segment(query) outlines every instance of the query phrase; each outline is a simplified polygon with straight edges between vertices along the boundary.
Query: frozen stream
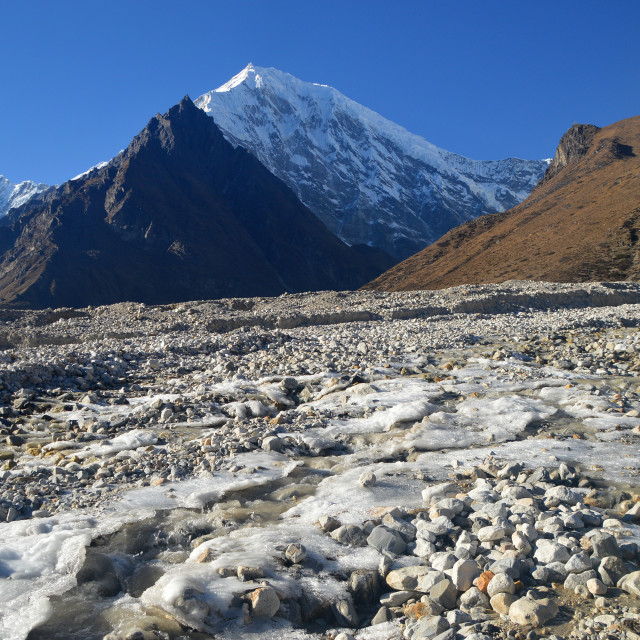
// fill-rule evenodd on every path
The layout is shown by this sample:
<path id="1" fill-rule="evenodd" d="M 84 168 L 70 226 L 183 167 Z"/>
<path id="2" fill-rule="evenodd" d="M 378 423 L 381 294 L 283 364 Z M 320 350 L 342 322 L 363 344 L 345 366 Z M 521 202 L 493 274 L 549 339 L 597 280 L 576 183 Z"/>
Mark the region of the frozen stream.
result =
<path id="1" fill-rule="evenodd" d="M 252 632 L 237 596 L 252 587 L 229 574 L 241 565 L 263 568 L 267 581 L 284 595 L 283 603 L 295 601 L 301 591 L 329 600 L 345 596 L 345 577 L 355 569 L 376 569 L 380 558 L 375 549 L 347 547 L 322 534 L 316 524 L 321 516 L 334 516 L 344 524 L 357 524 L 374 517 L 380 507 L 420 508 L 425 482 L 447 479 L 452 470 L 482 462 L 487 456 L 553 468 L 562 460 L 596 472 L 610 482 L 636 484 L 639 465 L 637 445 L 620 443 L 621 436 L 637 433 L 640 418 L 621 418 L 607 393 L 593 394 L 618 382 L 530 365 L 516 358 L 493 360 L 470 357 L 464 367 L 451 367 L 445 379 L 435 382 L 399 372 L 415 365 L 415 358 L 407 357 L 380 371 L 380 380 L 340 388 L 331 372 L 315 379 L 323 387 L 317 398 L 295 407 L 300 414 L 335 414 L 327 425 L 278 434 L 308 447 L 308 456 L 259 450 L 233 456 L 234 471 L 204 473 L 196 479 L 131 490 L 96 508 L 0 525 L 0 592 L 2 637 L 41 639 L 101 638 L 116 630 L 114 637 L 126 637 L 127 626 L 145 624 L 177 638 L 199 638 L 218 633 L 243 635 Z M 157 435 L 152 431 L 78 449 L 79 456 L 118 457 L 135 461 L 139 451 L 156 446 Z M 303 542 L 309 557 L 302 571 L 283 565 L 282 552 L 292 542 Z M 542 425 L 561 419 L 571 437 L 533 437 Z M 203 606 L 185 610 L 175 603 L 190 589 L 203 596 Z M 366 471 L 374 472 L 379 482 L 372 488 L 359 487 L 358 478 Z M 273 382 L 253 383 L 266 397 Z M 283 619 L 272 622 L 274 638 L 280 636 Z M 203 443 L 215 430 L 205 429 L 196 440 Z M 376 627 L 360 632 L 359 637 L 375 637 Z M 574 433 L 588 434 L 590 439 L 573 439 Z M 271 637 L 261 622 L 260 637 Z M 235 385 L 246 389 L 247 380 Z"/>
<path id="2" fill-rule="evenodd" d="M 556 470 L 564 462 L 590 480 L 576 489 L 584 499 L 604 500 L 609 489 L 617 495 L 637 495 L 640 470 L 639 334 L 633 326 L 594 327 L 578 312 L 531 313 L 511 323 L 494 317 L 438 321 L 413 319 L 293 329 L 288 332 L 241 328 L 212 343 L 208 333 L 171 339 L 161 335 L 66 350 L 51 346 L 24 351 L 25 360 L 44 363 L 14 388 L 4 419 L 10 423 L 2 473 L 5 522 L 0 523 L 0 638 L 15 640 L 160 640 L 228 638 L 325 638 L 347 628 L 359 640 L 403 638 L 402 619 L 368 626 L 380 604 L 355 602 L 350 582 L 353 572 L 378 570 L 383 556 L 376 548 L 328 534 L 319 524 L 334 517 L 343 528 L 371 530 L 393 507 L 414 515 L 425 508 L 423 489 L 451 480 L 465 487 L 478 468 L 515 462 L 529 469 Z M 251 594 L 265 585 L 276 591 L 279 602 L 276 613 L 259 617 Z M 56 353 L 66 379 L 39 388 Z M 346 625 L 340 603 L 354 605 L 360 622 Z M 619 530 L 620 543 L 638 541 L 636 525 Z M 295 562 L 285 554 L 295 544 L 304 545 L 305 559 Z M 419 560 L 409 552 L 394 559 L 396 569 Z M 529 326 L 547 327 L 553 320 L 556 333 L 534 335 Z M 628 306 L 620 315 L 635 324 L 638 309 Z M 6 368 L 23 356 L 4 354 Z M 613 510 L 623 497 L 602 508 Z"/>

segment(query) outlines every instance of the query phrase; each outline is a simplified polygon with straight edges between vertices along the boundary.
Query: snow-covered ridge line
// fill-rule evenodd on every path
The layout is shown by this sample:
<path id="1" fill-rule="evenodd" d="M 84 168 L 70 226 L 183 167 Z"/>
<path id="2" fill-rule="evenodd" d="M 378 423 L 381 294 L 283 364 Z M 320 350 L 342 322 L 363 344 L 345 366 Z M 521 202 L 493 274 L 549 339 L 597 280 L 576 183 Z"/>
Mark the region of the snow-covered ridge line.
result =
<path id="1" fill-rule="evenodd" d="M 285 72 L 249 65 L 224 85 L 199 97 L 195 103 L 212 117 L 230 142 L 247 148 L 274 173 L 288 184 L 305 204 L 335 233 L 349 244 L 366 244 L 382 248 L 398 257 L 405 257 L 436 239 L 450 228 L 482 214 L 505 210 L 521 202 L 542 176 L 548 165 L 544 160 L 509 159 L 485 161 L 473 160 L 445 150 L 348 98 L 330 86 L 304 82 Z"/>
<path id="2" fill-rule="evenodd" d="M 0 175 L 0 217 L 5 216 L 10 209 L 20 206 L 29 201 L 32 197 L 49 188 L 48 185 L 41 183 L 35 183 L 31 181 L 24 181 L 17 184 L 11 183 L 5 176 Z"/>
<path id="3" fill-rule="evenodd" d="M 109 161 L 102 161 L 94 166 L 70 179 L 70 181 L 77 180 L 87 175 L 93 171 L 96 170 L 100 169 L 104 167 L 108 164 L 109 164 Z M 120 153 L 123 151 L 119 152 Z"/>

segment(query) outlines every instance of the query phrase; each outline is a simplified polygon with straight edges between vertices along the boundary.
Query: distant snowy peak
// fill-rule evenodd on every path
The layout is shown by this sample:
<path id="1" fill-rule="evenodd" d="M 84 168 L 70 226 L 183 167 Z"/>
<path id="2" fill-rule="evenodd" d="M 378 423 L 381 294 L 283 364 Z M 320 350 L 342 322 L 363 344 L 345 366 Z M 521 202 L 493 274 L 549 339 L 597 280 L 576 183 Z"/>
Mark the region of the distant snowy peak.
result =
<path id="1" fill-rule="evenodd" d="M 211 116 L 230 142 L 248 149 L 289 186 L 308 207 L 335 233 L 350 244 L 366 244 L 382 248 L 400 259 L 421 249 L 454 226 L 483 214 L 505 210 L 521 202 L 545 173 L 547 162 L 512 159 L 493 161 L 475 161 L 439 148 L 326 85 L 305 82 L 285 72 L 250 64 L 225 84 L 197 99 L 195 104 Z"/>
<path id="2" fill-rule="evenodd" d="M 37 194 L 49 188 L 49 186 L 45 184 L 28 181 L 24 181 L 17 184 L 12 184 L 5 176 L 0 175 L 0 217 L 5 216 L 10 209 L 26 203 Z"/>

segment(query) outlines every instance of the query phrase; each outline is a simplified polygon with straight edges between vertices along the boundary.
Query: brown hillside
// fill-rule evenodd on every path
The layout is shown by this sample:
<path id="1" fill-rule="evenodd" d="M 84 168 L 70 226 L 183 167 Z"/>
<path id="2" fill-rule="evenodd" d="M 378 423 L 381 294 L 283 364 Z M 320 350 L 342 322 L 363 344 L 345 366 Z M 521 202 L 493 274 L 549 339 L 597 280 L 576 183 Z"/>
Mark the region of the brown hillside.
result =
<path id="1" fill-rule="evenodd" d="M 562 138 L 553 162 L 544 178 L 524 202 L 506 212 L 484 216 L 455 228 L 432 245 L 389 270 L 362 288 L 387 291 L 442 288 L 471 283 L 497 283 L 512 279 L 575 282 L 601 280 L 635 280 L 640 278 L 638 243 L 640 224 L 640 115 L 600 129 L 591 125 L 574 125 Z"/>

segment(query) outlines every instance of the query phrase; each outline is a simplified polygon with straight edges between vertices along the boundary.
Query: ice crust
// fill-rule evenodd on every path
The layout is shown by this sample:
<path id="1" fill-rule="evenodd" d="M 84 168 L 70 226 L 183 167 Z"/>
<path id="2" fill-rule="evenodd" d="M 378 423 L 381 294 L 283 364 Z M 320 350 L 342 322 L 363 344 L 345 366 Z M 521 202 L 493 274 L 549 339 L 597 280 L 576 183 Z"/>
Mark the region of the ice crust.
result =
<path id="1" fill-rule="evenodd" d="M 435 481 L 448 481 L 451 470 L 474 466 L 489 457 L 524 463 L 527 467 L 553 467 L 565 462 L 599 473 L 604 479 L 622 483 L 637 482 L 638 455 L 635 446 L 606 442 L 619 430 L 638 427 L 640 419 L 614 413 L 612 401 L 593 394 L 588 376 L 548 367 L 533 371 L 523 359 L 513 356 L 501 360 L 469 359 L 466 367 L 450 367 L 448 378 L 435 382 L 418 377 L 398 376 L 343 388 L 330 372 L 297 378 L 323 384 L 325 389 L 315 399 L 296 408 L 300 412 L 320 410 L 341 414 L 323 427 L 311 427 L 298 433 L 281 431 L 282 437 L 293 437 L 318 451 L 327 451 L 348 440 L 354 452 L 334 458 L 337 462 L 312 493 L 268 526 L 245 526 L 200 543 L 183 564 L 167 565 L 165 575 L 135 602 L 128 596 L 119 599 L 126 607 L 161 606 L 195 628 L 213 632 L 201 618 L 185 618 L 173 605 L 188 586 L 204 594 L 208 605 L 223 618 L 230 615 L 233 594 L 250 588 L 235 577 L 223 578 L 216 570 L 244 564 L 264 567 L 267 581 L 288 596 L 302 589 L 320 594 L 347 597 L 344 583 L 332 577 L 333 570 L 376 569 L 380 557 L 371 547 L 355 548 L 344 546 L 318 531 L 317 520 L 324 515 L 336 516 L 343 524 L 358 524 L 379 516 L 384 507 L 420 507 L 426 476 Z M 191 509 L 197 512 L 239 490 L 264 485 L 292 473 L 300 462 L 283 454 L 258 450 L 234 456 L 236 471 L 205 474 L 198 478 L 129 490 L 116 500 L 97 509 L 0 524 L 0 636 L 20 640 L 50 615 L 48 598 L 72 587 L 91 539 L 117 530 L 124 525 L 178 509 Z M 138 449 L 158 446 L 159 425 L 153 429 L 135 430 L 112 439 L 103 439 L 73 450 L 78 457 L 128 456 L 135 461 Z M 241 379 L 203 386 L 202 391 L 247 394 L 255 399 L 226 405 L 227 411 L 259 411 L 259 395 L 283 402 L 288 399 L 274 378 L 253 381 Z M 522 438 L 530 424 L 550 419 L 560 412 L 593 431 L 601 441 Z M 227 620 L 226 638 L 314 638 L 313 634 L 291 630 L 282 620 L 239 627 L 240 620 Z M 314 578 L 292 579 L 277 571 L 284 544 L 301 541 L 318 569 Z M 176 396 L 157 393 L 122 408 L 87 402 L 86 407 L 105 420 Z M 400 637 L 394 624 L 357 631 L 358 640 L 374 640 Z M 214 433 L 226 415 L 188 425 L 203 428 L 202 438 Z M 379 462 L 397 451 L 412 452 L 411 462 Z M 374 486 L 361 487 L 358 480 L 363 472 L 371 472 L 378 478 Z M 419 356 L 405 353 L 393 366 L 410 366 Z M 639 527 L 628 527 L 633 539 L 639 539 Z M 208 563 L 197 561 L 207 551 L 213 559 Z M 81 419 L 83 412 L 77 411 L 63 417 Z M 64 446 L 53 442 L 47 448 L 54 451 Z"/>
<path id="2" fill-rule="evenodd" d="M 48 597 L 66 591 L 76 584 L 75 576 L 84 561 L 86 547 L 95 537 L 116 531 L 125 524 L 151 518 L 158 510 L 173 509 L 183 507 L 200 508 L 210 500 L 222 498 L 227 492 L 266 483 L 290 473 L 297 464 L 276 453 L 260 452 L 252 456 L 238 456 L 238 464 L 248 463 L 252 473 L 241 474 L 223 473 L 209 477 L 132 490 L 117 501 L 102 508 L 99 513 L 77 512 L 39 519 L 0 524 L 0 621 L 0 637 L 21 640 L 27 636 L 29 631 L 49 616 Z"/>

